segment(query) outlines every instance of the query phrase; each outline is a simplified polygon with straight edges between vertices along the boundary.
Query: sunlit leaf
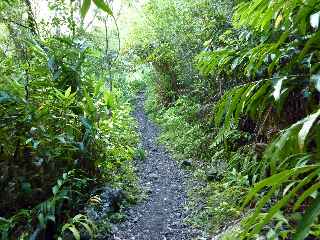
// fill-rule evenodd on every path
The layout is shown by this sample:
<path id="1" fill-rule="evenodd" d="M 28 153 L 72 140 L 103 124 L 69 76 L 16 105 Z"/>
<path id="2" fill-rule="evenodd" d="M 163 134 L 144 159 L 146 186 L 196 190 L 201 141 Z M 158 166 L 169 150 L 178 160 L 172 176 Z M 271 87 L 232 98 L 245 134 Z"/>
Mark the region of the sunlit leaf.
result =
<path id="1" fill-rule="evenodd" d="M 282 84 L 284 79 L 285 79 L 287 78 L 283 78 L 278 80 L 277 81 L 274 87 L 274 92 L 271 94 L 273 95 L 275 100 L 278 101 L 280 99 Z"/>
<path id="2" fill-rule="evenodd" d="M 91 0 L 83 0 L 83 1 L 80 12 L 81 14 L 81 16 L 83 19 L 86 15 L 89 9 L 91 4 Z"/>
<path id="3" fill-rule="evenodd" d="M 320 93 L 320 74 L 314 74 L 316 75 L 312 75 L 311 78 L 311 82 L 313 82 L 315 86 L 315 87 Z"/>
<path id="4" fill-rule="evenodd" d="M 314 29 L 318 29 L 319 26 L 320 12 L 319 12 L 312 14 L 310 17 L 310 24 Z"/>
<path id="5" fill-rule="evenodd" d="M 307 117 L 306 120 L 303 125 L 301 130 L 299 132 L 298 137 L 298 141 L 300 149 L 302 149 L 304 148 L 304 144 L 307 136 L 310 130 L 314 124 L 315 120 L 316 121 L 320 114 L 320 110 L 317 111 L 317 112 Z"/>
<path id="6" fill-rule="evenodd" d="M 62 232 L 63 232 L 68 229 L 69 230 L 71 231 L 73 235 L 76 240 L 80 240 L 80 233 L 74 225 L 70 224 L 65 224 L 62 230 Z"/>
<path id="7" fill-rule="evenodd" d="M 71 91 L 71 87 L 69 87 L 65 92 L 64 96 L 66 97 L 64 98 L 68 98 L 70 95 Z"/>
<path id="8" fill-rule="evenodd" d="M 108 3 L 107 3 L 103 0 L 93 0 L 93 1 L 99 9 L 100 9 L 106 12 L 110 15 L 113 15 L 112 11 Z"/>
<path id="9" fill-rule="evenodd" d="M 314 200 L 310 207 L 308 207 L 303 217 L 300 221 L 296 232 L 293 237 L 294 240 L 299 240 L 304 239 L 309 235 L 309 231 L 311 226 L 316 219 L 317 219 L 320 214 L 320 193 L 315 200 L 314 198 Z"/>

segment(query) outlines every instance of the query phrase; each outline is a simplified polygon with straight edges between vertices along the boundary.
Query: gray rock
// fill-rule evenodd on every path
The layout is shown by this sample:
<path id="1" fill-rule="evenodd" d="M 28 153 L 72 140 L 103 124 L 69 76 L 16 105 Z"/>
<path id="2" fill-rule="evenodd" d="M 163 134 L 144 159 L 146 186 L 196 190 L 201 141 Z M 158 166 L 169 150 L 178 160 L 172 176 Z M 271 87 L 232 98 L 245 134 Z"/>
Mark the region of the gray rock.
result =
<path id="1" fill-rule="evenodd" d="M 158 179 L 159 176 L 155 173 L 153 173 L 148 176 L 153 179 Z"/>
<path id="2" fill-rule="evenodd" d="M 192 160 L 188 159 L 190 160 L 185 160 L 180 164 L 183 166 L 188 167 L 192 166 Z"/>
<path id="3" fill-rule="evenodd" d="M 219 181 L 223 178 L 222 174 L 215 169 L 211 169 L 207 171 L 206 176 L 206 177 L 209 182 L 212 181 Z"/>
<path id="4" fill-rule="evenodd" d="M 123 190 L 119 189 L 112 189 L 111 187 L 105 186 L 107 187 L 100 188 L 94 191 L 93 194 L 94 196 L 98 195 L 100 197 L 101 203 L 96 206 L 89 205 L 85 207 L 85 211 L 87 216 L 91 219 L 95 221 L 98 221 L 104 218 L 107 214 L 111 212 L 115 212 L 119 211 L 120 208 L 122 203 L 127 199 L 127 195 Z"/>

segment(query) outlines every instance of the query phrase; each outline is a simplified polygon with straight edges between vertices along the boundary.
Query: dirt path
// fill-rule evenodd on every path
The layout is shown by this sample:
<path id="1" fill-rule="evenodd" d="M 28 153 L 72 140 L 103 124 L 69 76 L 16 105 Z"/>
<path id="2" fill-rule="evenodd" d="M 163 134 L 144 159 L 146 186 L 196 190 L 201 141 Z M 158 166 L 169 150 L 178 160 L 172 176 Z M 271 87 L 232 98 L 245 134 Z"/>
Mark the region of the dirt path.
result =
<path id="1" fill-rule="evenodd" d="M 147 191 L 148 195 L 147 199 L 139 204 L 128 210 L 128 219 L 123 223 L 119 225 L 117 230 L 112 237 L 113 240 L 188 240 L 195 239 L 199 234 L 197 231 L 184 224 L 184 220 L 187 214 L 184 205 L 186 202 L 186 176 L 177 163 L 171 158 L 169 154 L 163 146 L 157 144 L 156 140 L 159 132 L 157 128 L 153 123 L 149 121 L 144 111 L 144 96 L 142 93 L 138 98 L 135 113 L 134 113 L 139 125 L 139 130 L 143 147 L 147 151 L 146 159 L 137 163 L 137 168 L 141 186 Z"/>

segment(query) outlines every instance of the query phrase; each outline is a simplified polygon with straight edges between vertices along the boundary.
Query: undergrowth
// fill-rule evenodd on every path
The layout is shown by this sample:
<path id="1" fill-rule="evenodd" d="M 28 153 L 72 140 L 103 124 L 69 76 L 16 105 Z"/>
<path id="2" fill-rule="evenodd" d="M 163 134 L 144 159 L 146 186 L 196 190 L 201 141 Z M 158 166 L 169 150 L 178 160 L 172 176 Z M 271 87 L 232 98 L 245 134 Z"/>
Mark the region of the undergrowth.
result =
<path id="1" fill-rule="evenodd" d="M 96 188 L 107 184 L 111 187 L 117 189 L 122 189 L 126 194 L 125 202 L 121 203 L 126 206 L 136 202 L 140 194 L 137 184 L 137 179 L 133 163 L 133 159 L 137 154 L 138 135 L 135 128 L 136 124 L 131 114 L 131 107 L 128 103 L 122 102 L 118 106 L 113 112 L 112 117 L 101 121 L 100 127 L 103 132 L 100 140 L 104 142 L 104 154 L 101 154 L 101 159 L 97 166 L 99 173 L 99 177 L 94 177 L 85 172 L 75 169 L 63 174 L 52 187 L 51 197 L 34 207 L 21 209 L 12 216 L 0 219 L 1 239 L 5 240 L 10 239 L 29 239 L 30 236 L 35 239 L 44 237 L 46 239 L 58 238 L 59 236 L 64 239 L 70 232 L 76 238 L 85 232 L 93 238 L 100 233 L 105 236 L 110 228 L 106 229 L 107 222 L 113 221 L 118 213 L 108 216 L 109 220 L 96 223 L 86 216 L 83 206 L 90 205 L 92 197 L 90 193 Z"/>

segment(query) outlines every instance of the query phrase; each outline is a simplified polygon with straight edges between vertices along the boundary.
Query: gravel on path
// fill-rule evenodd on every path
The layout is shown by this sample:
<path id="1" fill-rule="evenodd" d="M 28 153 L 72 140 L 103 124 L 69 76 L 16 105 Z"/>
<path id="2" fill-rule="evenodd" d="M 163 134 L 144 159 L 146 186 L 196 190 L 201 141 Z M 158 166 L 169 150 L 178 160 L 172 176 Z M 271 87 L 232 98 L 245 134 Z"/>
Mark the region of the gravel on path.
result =
<path id="1" fill-rule="evenodd" d="M 148 119 L 144 110 L 144 103 L 145 99 L 144 94 L 140 94 L 137 99 L 136 107 L 134 115 L 138 123 L 138 130 L 140 134 L 142 147 L 146 152 L 146 159 L 137 161 L 136 166 L 141 187 L 147 192 L 148 197 L 144 200 L 126 211 L 128 216 L 125 222 L 118 224 L 110 239 L 115 240 L 186 240 L 197 239 L 200 235 L 199 231 L 184 223 L 184 220 L 187 216 L 187 211 L 184 207 L 187 200 L 186 187 L 187 189 L 187 175 L 173 159 L 165 148 L 157 143 L 157 138 L 160 130 Z"/>

